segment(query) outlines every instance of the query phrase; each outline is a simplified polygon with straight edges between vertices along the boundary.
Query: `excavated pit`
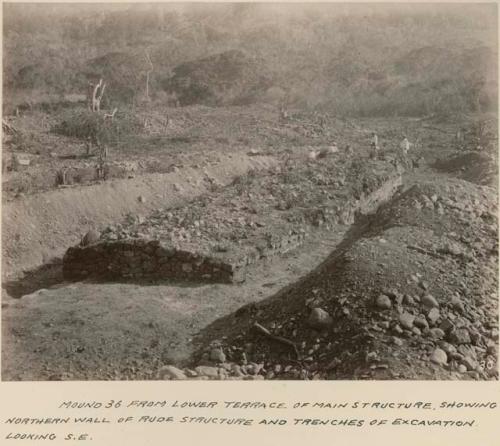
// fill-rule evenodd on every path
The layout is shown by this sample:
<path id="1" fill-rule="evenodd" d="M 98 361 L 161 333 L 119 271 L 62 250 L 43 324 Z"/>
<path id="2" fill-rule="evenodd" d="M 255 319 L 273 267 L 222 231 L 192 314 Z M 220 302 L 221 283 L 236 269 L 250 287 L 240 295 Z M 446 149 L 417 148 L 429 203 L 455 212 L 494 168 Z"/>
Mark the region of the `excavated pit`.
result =
<path id="1" fill-rule="evenodd" d="M 39 281 L 15 295 L 22 298 L 8 303 L 4 309 L 3 345 L 7 360 L 2 364 L 4 380 L 81 379 L 156 379 L 159 368 L 165 364 L 185 364 L 194 352 L 196 336 L 218 319 L 230 314 L 246 304 L 266 299 L 316 268 L 340 243 L 359 213 L 368 213 L 392 197 L 402 182 L 400 172 L 387 162 L 363 160 L 363 166 L 339 154 L 311 162 L 303 153 L 287 163 L 253 171 L 234 180 L 231 185 L 218 188 L 190 201 L 189 206 L 155 207 L 144 218 L 144 212 L 128 214 L 122 222 L 103 227 L 99 242 L 88 246 L 74 246 L 68 249 L 63 264 L 68 281 L 46 284 Z M 151 262 L 151 255 L 163 259 L 163 272 Z M 54 357 L 64 358 L 56 363 L 50 360 Z M 246 276 L 245 282 L 234 285 Z"/>
<path id="2" fill-rule="evenodd" d="M 149 213 L 161 206 L 173 207 L 181 205 L 204 193 L 211 187 L 222 187 L 230 184 L 236 178 L 250 171 L 257 171 L 269 168 L 278 164 L 277 158 L 267 156 L 242 156 L 221 155 L 218 162 L 213 162 L 197 167 L 186 167 L 167 174 L 150 174 L 131 179 L 121 179 L 80 187 L 61 188 L 53 191 L 31 195 L 11 202 L 4 202 L 2 216 L 2 274 L 4 283 L 19 279 L 24 273 L 33 271 L 63 256 L 68 247 L 80 241 L 82 234 L 92 228 L 98 228 L 121 220 L 131 213 L 138 215 Z"/>
<path id="3" fill-rule="evenodd" d="M 380 204 L 390 199 L 401 184 L 401 174 L 389 163 L 373 162 L 360 173 L 359 166 L 338 155 L 315 165 L 274 168 L 238 179 L 215 196 L 204 196 L 193 201 L 189 207 L 158 209 L 145 218 L 130 218 L 122 224 L 105 228 L 97 242 L 87 246 L 78 245 L 68 249 L 63 259 L 63 273 L 66 280 L 93 278 L 101 280 L 167 280 L 197 282 L 239 283 L 245 280 L 247 268 L 264 259 L 282 255 L 301 246 L 311 233 L 354 223 L 355 215 L 373 213 Z"/>

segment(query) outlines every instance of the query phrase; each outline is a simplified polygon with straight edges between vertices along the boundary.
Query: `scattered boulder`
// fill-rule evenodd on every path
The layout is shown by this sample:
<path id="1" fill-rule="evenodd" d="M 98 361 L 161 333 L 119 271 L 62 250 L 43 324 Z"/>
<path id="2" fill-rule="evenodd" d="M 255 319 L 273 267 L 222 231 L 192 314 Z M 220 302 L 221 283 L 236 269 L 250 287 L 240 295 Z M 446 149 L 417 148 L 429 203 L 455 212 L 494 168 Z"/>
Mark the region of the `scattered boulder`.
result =
<path id="1" fill-rule="evenodd" d="M 440 317 L 440 313 L 438 309 L 436 308 L 432 308 L 428 313 L 427 318 L 429 321 L 431 325 L 433 325 L 437 322 Z"/>
<path id="2" fill-rule="evenodd" d="M 404 343 L 403 340 L 395 336 L 393 336 L 392 339 L 393 344 L 397 346 L 403 346 Z"/>
<path id="3" fill-rule="evenodd" d="M 31 164 L 31 160 L 27 154 L 21 153 L 17 153 L 13 155 L 12 160 L 12 166 L 15 171 L 23 167 L 27 167 Z"/>
<path id="4" fill-rule="evenodd" d="M 435 339 L 443 339 L 445 336 L 445 332 L 439 328 L 432 328 L 430 331 L 431 336 Z"/>
<path id="5" fill-rule="evenodd" d="M 447 364 L 448 358 L 447 360 L 447 355 L 445 351 L 439 348 L 435 348 L 430 358 L 431 362 L 442 366 Z"/>
<path id="6" fill-rule="evenodd" d="M 403 300 L 403 304 L 410 306 L 411 306 L 415 305 L 415 301 L 413 297 L 409 295 L 404 295 Z"/>
<path id="7" fill-rule="evenodd" d="M 452 343 L 457 344 L 470 344 L 471 340 L 469 332 L 466 328 L 459 328 L 461 329 L 456 329 L 451 331 L 449 335 L 449 338 Z"/>
<path id="8" fill-rule="evenodd" d="M 415 326 L 421 329 L 424 329 L 429 328 L 429 327 L 428 323 L 425 317 L 421 315 L 420 315 L 415 318 L 414 323 Z"/>
<path id="9" fill-rule="evenodd" d="M 411 330 L 413 327 L 415 317 L 409 313 L 405 312 L 400 315 L 399 320 L 400 323 L 402 327 Z"/>
<path id="10" fill-rule="evenodd" d="M 455 347 L 451 344 L 447 342 L 443 341 L 440 341 L 439 343 L 439 347 L 446 352 L 448 356 L 453 356 L 457 351 Z"/>
<path id="11" fill-rule="evenodd" d="M 310 327 L 321 330 L 327 328 L 333 324 L 333 318 L 326 311 L 321 308 L 314 308 L 311 312 L 307 322 Z"/>
<path id="12" fill-rule="evenodd" d="M 478 365 L 477 361 L 470 357 L 471 356 L 467 356 L 462 359 L 461 364 L 465 366 L 469 372 L 476 369 Z"/>
<path id="13" fill-rule="evenodd" d="M 319 157 L 320 153 L 319 151 L 313 150 L 308 153 L 308 158 L 311 160 L 315 160 Z"/>
<path id="14" fill-rule="evenodd" d="M 209 366 L 199 366 L 195 368 L 195 372 L 200 376 L 204 376 L 213 379 L 218 379 L 219 377 L 219 372 L 218 368 Z"/>
<path id="15" fill-rule="evenodd" d="M 187 379 L 187 377 L 185 373 L 181 370 L 173 366 L 169 365 L 165 366 L 163 366 L 159 371 L 159 379 L 163 379 L 167 378 L 173 380 L 183 380 Z"/>
<path id="16" fill-rule="evenodd" d="M 450 303 L 451 305 L 454 309 L 463 314 L 465 311 L 464 305 L 460 298 L 457 296 L 455 295 L 451 297 Z"/>
<path id="17" fill-rule="evenodd" d="M 213 348 L 210 353 L 210 359 L 215 362 L 218 363 L 224 363 L 226 360 L 226 356 L 221 348 Z"/>
<path id="18" fill-rule="evenodd" d="M 448 319 L 443 319 L 440 324 L 440 327 L 443 331 L 447 333 L 454 329 L 455 325 Z"/>
<path id="19" fill-rule="evenodd" d="M 389 309 L 392 307 L 392 303 L 390 298 L 386 295 L 384 294 L 382 294 L 378 296 L 376 300 L 376 305 L 379 309 L 386 310 L 384 309 Z"/>
<path id="20" fill-rule="evenodd" d="M 430 294 L 426 294 L 422 297 L 421 301 L 422 305 L 423 305 L 428 308 L 439 308 L 439 304 L 435 298 L 431 295 Z"/>
<path id="21" fill-rule="evenodd" d="M 81 241 L 81 246 L 88 246 L 92 244 L 96 243 L 100 240 L 101 234 L 96 230 L 92 229 L 85 234 Z"/>

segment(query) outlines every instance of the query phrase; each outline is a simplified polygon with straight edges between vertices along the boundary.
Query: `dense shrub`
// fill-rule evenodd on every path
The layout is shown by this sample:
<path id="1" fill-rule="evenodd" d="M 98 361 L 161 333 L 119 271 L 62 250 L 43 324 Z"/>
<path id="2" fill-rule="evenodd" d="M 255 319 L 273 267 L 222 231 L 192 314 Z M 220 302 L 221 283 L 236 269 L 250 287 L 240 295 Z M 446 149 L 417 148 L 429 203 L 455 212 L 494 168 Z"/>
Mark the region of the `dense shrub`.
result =
<path id="1" fill-rule="evenodd" d="M 103 114 L 97 113 L 84 109 L 69 110 L 64 114 L 60 123 L 53 129 L 55 132 L 66 136 L 78 138 L 106 144 L 113 144 L 119 142 L 120 138 L 129 134 L 140 130 L 142 126 L 138 119 L 130 115 L 120 114 L 116 114 L 113 120 L 104 120 Z"/>

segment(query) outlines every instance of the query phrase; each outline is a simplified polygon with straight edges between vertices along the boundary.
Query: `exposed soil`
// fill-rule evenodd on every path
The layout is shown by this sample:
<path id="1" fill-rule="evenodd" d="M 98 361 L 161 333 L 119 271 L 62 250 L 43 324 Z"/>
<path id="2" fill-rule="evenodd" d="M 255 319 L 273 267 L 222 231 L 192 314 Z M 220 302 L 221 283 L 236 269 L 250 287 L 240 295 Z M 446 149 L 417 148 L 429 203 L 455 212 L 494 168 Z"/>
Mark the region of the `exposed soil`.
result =
<path id="1" fill-rule="evenodd" d="M 342 121 L 331 118 L 326 130 L 319 130 L 312 116 L 296 114 L 287 122 L 278 124 L 267 109 L 217 109 L 195 107 L 171 112 L 185 117 L 178 138 L 195 134 L 192 127 L 199 124 L 201 138 L 188 144 L 178 139 L 164 159 L 157 144 L 141 162 L 161 169 L 170 162 L 174 171 L 153 174 L 141 168 L 130 178 L 56 189 L 37 181 L 53 167 L 57 170 L 61 159 L 42 154 L 40 163 L 7 175 L 7 201 L 3 213 L 2 380 L 164 379 L 168 377 L 206 379 L 497 379 L 498 338 L 497 263 L 497 171 L 492 156 L 478 152 L 458 152 L 452 141 L 454 124 L 440 124 L 437 130 L 424 130 L 422 121 Z M 238 285 L 142 280 L 63 282 L 60 257 L 92 227 L 102 232 L 103 239 L 167 237 L 181 247 L 236 250 L 255 245 L 259 234 L 288 232 L 304 224 L 307 234 L 301 245 L 249 264 L 245 283 Z M 402 126 L 419 137 L 409 158 L 398 155 L 397 146 Z M 369 160 L 368 134 L 373 127 L 379 129 L 382 152 L 379 160 Z M 332 215 L 341 216 L 352 199 L 361 203 L 357 217 L 329 218 L 327 209 L 335 209 Z M 386 172 L 400 173 L 404 166 L 403 187 L 395 196 Z M 11 187 L 18 180 L 30 185 L 19 198 Z M 123 160 L 134 157 L 131 146 L 123 147 Z M 346 143 L 353 144 L 354 156 L 342 150 Z M 341 152 L 328 152 L 335 139 Z M 36 134 L 42 139 L 50 136 L 41 130 Z M 368 215 L 386 201 L 374 215 Z"/>
<path id="2" fill-rule="evenodd" d="M 207 162 L 196 168 L 184 168 L 168 174 L 150 174 L 131 179 L 118 180 L 82 187 L 65 188 L 45 193 L 38 193 L 4 204 L 2 216 L 3 238 L 3 272 L 5 280 L 11 280 L 12 276 L 17 277 L 24 271 L 30 270 L 62 256 L 68 247 L 80 242 L 82 236 L 91 228 L 102 229 L 113 222 L 120 221 L 128 215 L 145 215 L 161 206 L 178 206 L 203 193 L 214 183 L 219 186 L 231 183 L 236 176 L 242 175 L 251 170 L 257 170 L 275 165 L 276 161 L 269 157 L 228 156 L 221 157 L 218 163 Z"/>
<path id="3" fill-rule="evenodd" d="M 3 345 L 2 380 L 67 380 L 156 379 L 161 366 L 168 363 L 187 364 L 193 351 L 192 338 L 206 326 L 245 305 L 270 296 L 283 287 L 289 285 L 325 258 L 344 234 L 341 227 L 338 233 L 323 234 L 305 245 L 303 250 L 259 264 L 248 271 L 245 283 L 239 285 L 156 282 L 144 283 L 94 283 L 90 282 L 58 283 L 17 300 L 4 298 L 2 332 Z"/>

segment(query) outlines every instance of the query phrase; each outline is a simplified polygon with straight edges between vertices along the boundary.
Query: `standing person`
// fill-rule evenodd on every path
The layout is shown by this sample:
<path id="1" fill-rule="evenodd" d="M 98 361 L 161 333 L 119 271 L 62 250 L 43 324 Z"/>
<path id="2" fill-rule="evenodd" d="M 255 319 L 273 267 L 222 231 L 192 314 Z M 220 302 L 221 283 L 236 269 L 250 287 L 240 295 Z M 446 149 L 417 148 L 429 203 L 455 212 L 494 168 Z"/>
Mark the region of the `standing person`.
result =
<path id="1" fill-rule="evenodd" d="M 378 144 L 378 137 L 376 133 L 377 132 L 372 132 L 371 145 L 371 157 L 373 158 L 377 158 L 378 154 L 379 147 Z"/>
<path id="2" fill-rule="evenodd" d="M 456 143 L 458 148 L 462 148 L 463 144 L 464 146 L 465 139 L 465 135 L 466 131 L 465 128 L 461 127 L 457 130 L 456 135 Z"/>
<path id="3" fill-rule="evenodd" d="M 400 144 L 400 148 L 403 154 L 406 155 L 408 154 L 410 146 L 410 144 L 406 136 L 407 135 L 403 135 L 403 139 Z"/>

